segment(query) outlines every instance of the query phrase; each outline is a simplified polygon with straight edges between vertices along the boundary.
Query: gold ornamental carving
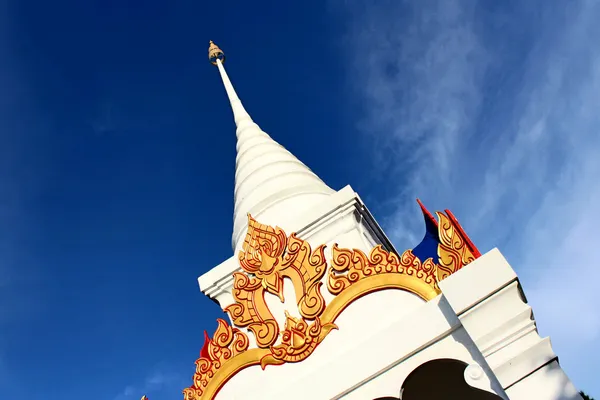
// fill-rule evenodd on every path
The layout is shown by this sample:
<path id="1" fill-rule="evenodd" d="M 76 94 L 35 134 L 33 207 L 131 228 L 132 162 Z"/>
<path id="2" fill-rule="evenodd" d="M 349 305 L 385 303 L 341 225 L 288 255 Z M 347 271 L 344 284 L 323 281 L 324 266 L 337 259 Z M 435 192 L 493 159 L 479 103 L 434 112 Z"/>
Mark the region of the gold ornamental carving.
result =
<path id="1" fill-rule="evenodd" d="M 185 400 L 193 400 L 200 399 L 209 383 L 219 369 L 229 360 L 248 350 L 249 340 L 247 336 L 239 330 L 228 325 L 227 322 L 221 319 L 217 319 L 218 327 L 211 340 L 205 334 L 205 344 L 202 351 L 201 356 L 196 362 L 196 372 L 193 378 L 193 385 L 189 388 L 187 388 L 183 391 Z"/>
<path id="2" fill-rule="evenodd" d="M 311 325 L 306 320 L 293 317 L 286 311 L 285 313 L 286 317 L 285 329 L 282 333 L 282 343 L 271 348 L 271 353 L 263 357 L 260 362 L 263 369 L 268 365 L 280 365 L 289 362 L 298 362 L 307 358 L 330 331 L 338 327 L 332 322 L 322 324 L 318 316 Z"/>
<path id="3" fill-rule="evenodd" d="M 429 300 L 432 294 L 440 294 L 436 279 L 436 265 L 431 258 L 422 263 L 410 250 L 406 250 L 399 258 L 396 254 L 387 252 L 379 245 L 372 249 L 368 256 L 360 250 L 339 249 L 335 244 L 332 251 L 332 261 L 328 277 L 328 289 L 332 294 L 337 295 L 359 281 L 371 277 L 386 275 L 402 275 L 408 278 L 414 278 L 414 284 L 406 288 L 425 300 Z M 418 286 L 419 290 L 411 290 Z"/>
<path id="4" fill-rule="evenodd" d="M 218 319 L 218 327 L 212 338 L 207 338 L 197 363 L 192 386 L 184 390 L 184 400 L 212 400 L 225 383 L 240 371 L 248 367 L 260 365 L 263 370 L 269 365 L 300 362 L 312 354 L 332 330 L 337 329 L 335 319 L 356 299 L 373 292 L 388 289 L 406 290 L 429 302 L 441 293 L 438 283 L 480 255 L 450 212 L 448 216 L 438 212 L 438 261 L 431 258 L 422 261 L 408 249 L 399 256 L 376 245 L 368 255 L 360 250 L 343 249 L 333 245 L 331 264 L 327 265 L 324 244 L 313 250 L 307 241 L 300 239 L 294 233 L 288 236 L 279 228 L 261 224 L 249 215 L 247 236 L 238 257 L 242 272 L 234 272 L 233 298 L 236 302 L 224 308 L 233 321 L 233 327 L 222 319 Z M 291 313 L 285 310 L 285 322 L 282 328 L 269 308 L 265 296 L 273 296 L 284 302 L 284 282 L 291 283 L 295 291 L 297 312 Z M 321 292 L 323 279 L 326 279 L 327 289 L 334 297 L 326 304 Z M 256 347 L 250 347 L 249 336 L 238 328 L 247 328 L 255 337 Z"/>
<path id="5" fill-rule="evenodd" d="M 327 265 L 324 252 L 325 245 L 320 246 L 313 251 L 308 242 L 298 239 L 293 233 L 288 239 L 282 229 L 260 224 L 249 215 L 248 230 L 243 247 L 239 254 L 239 261 L 244 273 L 234 272 L 234 285 L 233 296 L 236 302 L 225 309 L 230 315 L 235 325 L 248 328 L 255 334 L 258 347 L 267 348 L 274 344 L 279 334 L 279 327 L 264 299 L 266 292 L 276 296 L 284 303 L 283 284 L 285 278 L 289 278 L 294 288 L 300 315 L 307 319 L 315 319 L 321 314 L 325 306 L 325 302 L 320 290 L 322 284 L 321 280 L 326 271 Z"/>
<path id="6" fill-rule="evenodd" d="M 476 259 L 476 255 L 468 246 L 469 239 L 466 235 L 462 233 L 459 225 L 446 215 L 440 212 L 435 212 L 439 220 L 438 230 L 439 240 L 438 250 L 439 262 L 437 269 L 437 280 L 441 281 Z"/>
<path id="7" fill-rule="evenodd" d="M 218 64 L 217 60 L 219 60 L 223 63 L 225 61 L 225 57 L 224 53 L 213 41 L 209 41 L 208 57 L 211 64 L 216 65 Z"/>

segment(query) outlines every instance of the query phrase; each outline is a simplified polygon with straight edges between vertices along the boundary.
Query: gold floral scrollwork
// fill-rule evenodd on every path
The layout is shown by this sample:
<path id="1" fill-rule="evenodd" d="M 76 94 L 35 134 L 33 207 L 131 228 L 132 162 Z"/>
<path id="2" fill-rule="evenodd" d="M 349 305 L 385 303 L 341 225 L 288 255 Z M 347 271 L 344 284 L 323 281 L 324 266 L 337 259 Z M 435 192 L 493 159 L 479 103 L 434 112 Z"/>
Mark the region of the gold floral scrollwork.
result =
<path id="1" fill-rule="evenodd" d="M 298 309 L 302 317 L 309 319 L 315 319 L 322 313 L 325 307 L 325 301 L 321 293 L 322 279 L 326 272 L 327 264 L 324 251 L 326 245 L 320 245 L 313 252 L 308 242 L 300 239 L 293 233 L 290 237 L 288 244 L 281 271 L 283 277 L 289 277 L 293 284 L 297 301 Z"/>
<path id="2" fill-rule="evenodd" d="M 200 399 L 205 389 L 216 372 L 222 367 L 225 362 L 246 351 L 249 345 L 249 339 L 244 333 L 228 325 L 227 322 L 221 319 L 217 319 L 218 327 L 211 340 L 205 333 L 205 344 L 201 352 L 201 356 L 196 362 L 196 372 L 193 378 L 193 383 L 191 387 L 184 389 L 183 393 L 185 400 L 196 400 Z"/>
<path id="3" fill-rule="evenodd" d="M 431 258 L 422 263 L 410 250 L 406 250 L 399 258 L 396 254 L 387 252 L 379 245 L 372 249 L 368 257 L 360 250 L 339 249 L 335 244 L 333 250 L 333 256 L 327 283 L 329 291 L 336 296 L 356 283 L 370 277 L 381 276 L 385 274 L 396 275 L 401 275 L 419 280 L 421 284 L 425 284 L 436 294 L 440 292 L 436 279 L 436 265 Z M 429 301 L 429 295 L 427 290 L 421 294 L 414 293 Z"/>
<path id="4" fill-rule="evenodd" d="M 437 280 L 440 281 L 446 278 L 456 272 L 464 266 L 474 261 L 476 257 L 467 245 L 466 240 L 448 216 L 440 212 L 435 212 L 439 219 L 438 230 L 439 238 L 440 242 L 438 248 L 439 264 L 437 268 Z"/>
<path id="5" fill-rule="evenodd" d="M 265 292 L 275 295 L 283 302 L 283 283 L 285 278 L 289 278 L 293 284 L 300 314 L 306 319 L 315 319 L 324 310 L 325 302 L 320 291 L 321 280 L 326 271 L 327 265 L 324 253 L 324 246 L 320 246 L 313 251 L 308 243 L 298 238 L 293 233 L 288 239 L 282 230 L 258 223 L 249 215 L 248 231 L 242 250 L 239 254 L 240 265 L 245 273 L 234 273 L 234 286 L 233 295 L 235 303 L 225 309 L 231 316 L 235 325 L 248 328 L 255 334 L 258 347 L 267 348 L 274 344 L 279 334 L 279 327 L 264 299 Z"/>
<path id="6" fill-rule="evenodd" d="M 329 323 L 321 324 L 320 318 L 316 318 L 312 324 L 307 323 L 304 319 L 293 318 L 287 311 L 285 312 L 286 318 L 285 328 L 282 334 L 282 340 L 281 344 L 271 347 L 271 353 L 265 356 L 261 360 L 261 366 L 263 369 L 268 365 L 279 365 L 288 362 L 298 362 L 307 358 L 315 349 L 318 345 L 332 329 L 338 329 L 334 323 Z"/>
<path id="7" fill-rule="evenodd" d="M 243 273 L 236 272 L 234 275 L 234 285 L 232 295 L 237 302 L 226 307 L 225 311 L 229 313 L 235 325 L 241 327 L 246 327 L 254 333 L 258 347 L 267 348 L 275 342 L 279 333 L 279 327 L 264 298 L 264 294 L 265 288 L 262 280 L 255 277 L 250 277 Z"/>

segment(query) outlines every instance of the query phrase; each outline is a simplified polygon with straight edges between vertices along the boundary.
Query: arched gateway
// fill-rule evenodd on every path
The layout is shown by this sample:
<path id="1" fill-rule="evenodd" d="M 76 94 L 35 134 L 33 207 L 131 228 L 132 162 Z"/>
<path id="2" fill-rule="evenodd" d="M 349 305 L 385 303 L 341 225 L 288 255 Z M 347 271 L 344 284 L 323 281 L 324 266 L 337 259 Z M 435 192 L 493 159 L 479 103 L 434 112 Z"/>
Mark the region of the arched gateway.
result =
<path id="1" fill-rule="evenodd" d="M 500 400 L 501 397 L 493 393 L 476 388 L 468 384 L 465 375 L 469 366 L 464 362 L 452 359 L 435 359 L 427 362 L 421 365 L 411 372 L 402 385 L 401 394 L 401 400 L 421 400 L 425 399 L 448 400 Z"/>
<path id="2" fill-rule="evenodd" d="M 468 384 L 465 374 L 470 366 L 466 363 L 458 360 L 450 359 L 437 359 L 426 362 L 419 366 L 408 375 L 399 389 L 400 397 L 380 397 L 373 400 L 454 400 L 499 400 L 503 398 L 488 391 L 479 389 Z"/>
<path id="3" fill-rule="evenodd" d="M 562 400 L 581 398 L 559 365 L 548 338 L 541 338 L 515 272 L 497 249 L 481 255 L 450 210 L 430 214 L 419 201 L 426 225 L 424 239 L 411 250 L 397 252 L 356 192 L 349 185 L 336 192 L 255 123 L 243 107 L 224 69 L 225 54 L 211 41 L 208 56 L 219 71 L 232 107 L 236 127 L 237 145 L 233 245 L 234 255 L 199 278 L 200 289 L 227 312 L 229 321 L 218 319 L 215 334 L 206 336 L 190 387 L 184 390 L 184 400 L 231 400 L 235 399 L 278 400 L 327 400 L 418 399 L 519 399 Z"/>

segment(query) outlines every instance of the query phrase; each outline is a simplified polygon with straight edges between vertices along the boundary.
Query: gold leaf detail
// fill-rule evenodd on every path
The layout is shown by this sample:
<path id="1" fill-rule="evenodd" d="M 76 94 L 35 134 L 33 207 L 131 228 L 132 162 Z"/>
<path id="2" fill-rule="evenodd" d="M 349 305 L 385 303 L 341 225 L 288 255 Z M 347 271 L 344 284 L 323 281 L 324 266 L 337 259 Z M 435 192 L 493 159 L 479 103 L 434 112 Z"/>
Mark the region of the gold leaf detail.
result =
<path id="1" fill-rule="evenodd" d="M 264 297 L 265 288 L 262 280 L 255 277 L 250 277 L 243 273 L 234 272 L 234 285 L 232 295 L 237 302 L 226 307 L 225 311 L 229 313 L 234 324 L 239 327 L 247 327 L 255 334 L 257 345 L 262 348 L 266 348 L 272 345 L 276 340 L 279 333 L 279 328 L 275 319 L 269 309 Z"/>
<path id="2" fill-rule="evenodd" d="M 399 259 L 396 254 L 387 252 L 379 245 L 372 249 L 368 257 L 360 250 L 339 249 L 337 245 L 334 245 L 332 262 L 328 278 L 328 289 L 332 294 L 337 295 L 359 281 L 368 277 L 384 274 L 402 274 L 416 277 L 439 293 L 436 278 L 436 272 L 437 266 L 431 258 L 422 263 L 410 250 L 406 250 Z"/>
<path id="3" fill-rule="evenodd" d="M 183 393 L 185 400 L 199 400 L 208 384 L 211 379 L 222 366 L 226 362 L 244 352 L 248 349 L 249 343 L 248 337 L 238 329 L 230 326 L 223 319 L 217 319 L 218 326 L 211 340 L 206 336 L 206 341 L 201 353 L 201 357 L 196 362 L 196 372 L 193 378 L 193 383 L 191 387 L 184 389 Z"/>
<path id="4" fill-rule="evenodd" d="M 234 287 L 233 296 L 236 302 L 224 309 L 230 314 L 235 325 L 248 328 L 256 335 L 257 345 L 261 348 L 268 348 L 274 344 L 279 334 L 279 328 L 264 298 L 266 292 L 275 295 L 283 302 L 283 286 L 285 278 L 290 278 L 294 288 L 300 313 L 304 318 L 315 319 L 325 309 L 325 302 L 320 291 L 321 280 L 326 271 L 327 265 L 324 253 L 325 246 L 320 246 L 313 251 L 307 242 L 298 238 L 293 233 L 288 239 L 282 229 L 260 224 L 249 215 L 248 231 L 243 247 L 239 255 L 240 265 L 245 273 L 234 273 Z M 252 277 L 245 275 L 252 273 Z"/>
<path id="5" fill-rule="evenodd" d="M 438 231 L 440 241 L 438 248 L 439 264 L 437 270 L 437 280 L 441 281 L 459 270 L 464 266 L 474 261 L 476 257 L 467 245 L 465 238 L 463 238 L 460 232 L 446 215 L 440 212 L 436 212 L 439 220 Z"/>
<path id="6" fill-rule="evenodd" d="M 263 369 L 268 365 L 279 365 L 288 362 L 298 362 L 307 358 L 315 349 L 318 345 L 332 329 L 337 329 L 336 325 L 332 323 L 327 323 L 322 325 L 320 319 L 316 318 L 312 324 L 307 323 L 304 319 L 300 319 L 293 317 L 286 311 L 286 320 L 285 329 L 282 333 L 282 343 L 271 348 L 271 353 L 265 356 L 261 360 L 261 366 Z"/>

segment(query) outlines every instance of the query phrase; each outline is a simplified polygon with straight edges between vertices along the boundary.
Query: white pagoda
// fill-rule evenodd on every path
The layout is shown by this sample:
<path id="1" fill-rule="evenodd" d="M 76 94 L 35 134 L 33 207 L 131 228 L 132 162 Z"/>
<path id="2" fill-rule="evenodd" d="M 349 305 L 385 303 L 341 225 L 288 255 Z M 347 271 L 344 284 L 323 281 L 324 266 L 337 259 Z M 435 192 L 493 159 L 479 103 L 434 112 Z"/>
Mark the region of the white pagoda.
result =
<path id="1" fill-rule="evenodd" d="M 424 240 L 413 249 L 398 253 L 356 192 L 349 185 L 336 192 L 257 125 L 243 107 L 224 69 L 225 54 L 211 41 L 208 58 L 218 68 L 234 113 L 237 141 L 234 220 L 232 242 L 233 256 L 198 278 L 201 291 L 217 302 L 229 316 L 229 321 L 218 319 L 215 334 L 206 336 L 191 386 L 183 391 L 185 400 L 326 400 L 333 399 L 356 400 L 390 399 L 415 400 L 479 399 L 546 400 L 582 399 L 560 365 L 549 338 L 541 338 L 517 275 L 497 248 L 481 255 L 450 211 L 430 214 L 421 203 L 426 229 Z"/>

